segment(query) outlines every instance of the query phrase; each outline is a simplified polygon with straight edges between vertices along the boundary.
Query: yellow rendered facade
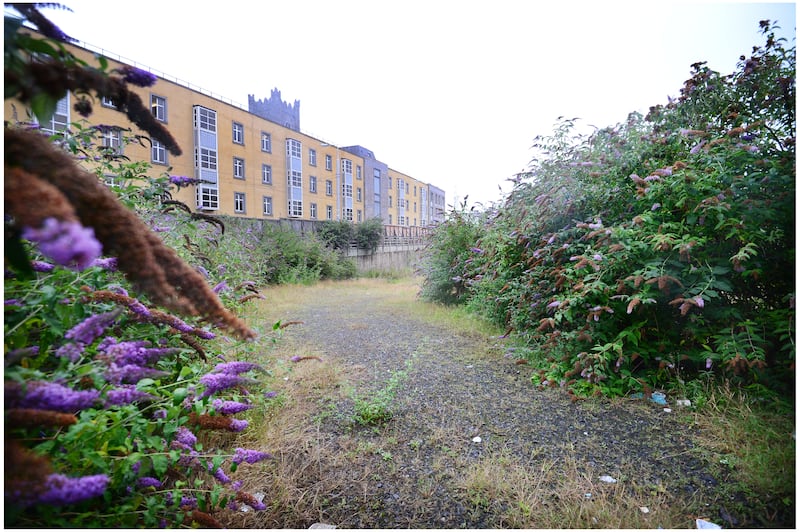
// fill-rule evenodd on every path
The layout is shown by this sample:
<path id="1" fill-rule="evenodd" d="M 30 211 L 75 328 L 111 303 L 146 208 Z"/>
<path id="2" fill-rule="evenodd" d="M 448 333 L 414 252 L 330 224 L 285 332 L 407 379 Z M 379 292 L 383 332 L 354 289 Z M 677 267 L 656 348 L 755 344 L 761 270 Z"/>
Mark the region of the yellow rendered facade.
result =
<path id="1" fill-rule="evenodd" d="M 165 125 L 182 149 L 182 155 L 176 156 L 147 144 L 130 143 L 124 146 L 122 153 L 132 161 L 146 161 L 152 164 L 151 177 L 165 174 L 204 178 L 207 182 L 180 189 L 172 196 L 195 209 L 211 214 L 263 219 L 348 220 L 356 223 L 366 219 L 363 158 L 320 140 L 258 116 L 239 106 L 159 76 L 157 82 L 149 88 L 129 86 Z M 94 101 L 89 124 L 121 127 L 124 135 L 144 135 L 125 116 L 102 102 Z M 70 94 L 60 105 L 53 129 L 62 129 L 68 124 L 83 120 L 72 108 L 76 98 Z M 30 120 L 30 111 L 14 100 L 5 100 L 5 121 L 22 122 Z M 93 65 L 99 65 L 93 52 L 77 46 L 64 45 L 77 57 Z M 109 70 L 124 64 L 108 57 Z M 208 156 L 210 136 L 214 154 Z M 113 182 L 113 176 L 107 176 L 109 182 Z"/>

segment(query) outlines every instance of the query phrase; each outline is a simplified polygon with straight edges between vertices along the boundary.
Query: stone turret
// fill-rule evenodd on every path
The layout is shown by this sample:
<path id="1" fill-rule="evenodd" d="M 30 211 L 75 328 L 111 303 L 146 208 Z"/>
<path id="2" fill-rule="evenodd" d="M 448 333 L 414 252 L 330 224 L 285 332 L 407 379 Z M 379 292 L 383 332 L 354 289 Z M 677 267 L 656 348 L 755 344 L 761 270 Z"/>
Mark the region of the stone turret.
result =
<path id="1" fill-rule="evenodd" d="M 282 100 L 281 93 L 277 88 L 273 88 L 269 98 L 258 100 L 255 99 L 254 95 L 248 95 L 248 108 L 249 112 L 298 132 L 300 131 L 300 101 L 296 100 L 291 104 Z"/>

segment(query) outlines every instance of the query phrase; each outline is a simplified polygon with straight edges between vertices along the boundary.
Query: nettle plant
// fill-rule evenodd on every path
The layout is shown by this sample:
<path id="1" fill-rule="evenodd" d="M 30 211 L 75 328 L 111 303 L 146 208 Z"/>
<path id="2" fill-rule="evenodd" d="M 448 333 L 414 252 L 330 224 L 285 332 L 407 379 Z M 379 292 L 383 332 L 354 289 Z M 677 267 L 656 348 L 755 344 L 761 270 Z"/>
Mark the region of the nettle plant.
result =
<path id="1" fill-rule="evenodd" d="M 236 470 L 271 457 L 266 451 L 227 447 L 217 432 L 236 434 L 247 428 L 247 411 L 267 405 L 272 394 L 264 391 L 252 341 L 259 334 L 231 313 L 223 302 L 242 304 L 249 295 L 237 296 L 207 274 L 188 248 L 179 252 L 164 243 L 148 215 L 169 206 L 169 189 L 189 183 L 184 176 L 147 177 L 148 166 L 125 161 L 97 146 L 104 127 L 75 123 L 66 134 L 49 139 L 29 124 L 6 124 L 4 173 L 6 266 L 4 288 L 5 525 L 10 526 L 58 527 L 221 526 L 216 516 L 223 510 L 245 504 L 257 511 L 266 507 L 235 479 Z M 30 104 L 42 122 L 67 90 L 83 95 L 76 104 L 76 112 L 89 116 L 91 98 L 109 97 L 138 125 L 179 153 L 173 139 L 143 114 L 125 84 L 151 85 L 155 78 L 143 71 L 104 72 L 90 67 L 68 54 L 59 43 L 68 38 L 41 15 L 32 3 L 14 7 L 48 37 L 42 40 L 26 34 L 17 21 L 6 20 L 5 74 L 6 95 Z M 176 221 L 172 229 L 190 242 L 201 234 L 199 225 L 212 222 L 187 216 L 190 223 Z M 120 187 L 110 188 L 97 176 L 115 174 Z M 97 175 L 77 165 L 76 158 L 97 166 Z"/>
<path id="2" fill-rule="evenodd" d="M 536 138 L 539 154 L 528 173 L 521 176 L 471 259 L 480 277 L 473 276 L 470 304 L 504 325 L 514 328 L 529 347 L 539 370 L 534 379 L 542 385 L 561 385 L 577 396 L 594 392 L 614 395 L 668 385 L 703 374 L 720 374 L 746 385 L 787 393 L 794 388 L 795 142 L 795 50 L 774 37 L 774 25 L 765 20 L 760 24 L 767 43 L 741 59 L 736 72 L 724 77 L 698 62 L 676 101 L 651 108 L 647 117 L 632 113 L 624 123 L 589 134 L 576 134 L 574 120 L 562 120 L 552 136 Z"/>

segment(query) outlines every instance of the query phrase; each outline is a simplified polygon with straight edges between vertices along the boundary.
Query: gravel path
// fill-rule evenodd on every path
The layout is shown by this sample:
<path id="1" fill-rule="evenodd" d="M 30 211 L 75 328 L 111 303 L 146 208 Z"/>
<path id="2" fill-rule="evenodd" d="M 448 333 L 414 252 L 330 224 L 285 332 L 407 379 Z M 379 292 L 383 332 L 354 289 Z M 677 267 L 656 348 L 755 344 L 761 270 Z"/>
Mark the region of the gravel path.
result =
<path id="1" fill-rule="evenodd" d="M 678 410 L 666 414 L 663 408 L 645 400 L 592 400 L 573 402 L 560 389 L 538 390 L 530 384 L 530 370 L 516 363 L 500 339 L 447 330 L 422 320 L 387 302 L 387 290 L 357 289 L 346 284 L 315 293 L 313 300 L 294 310 L 285 318 L 305 323 L 286 329 L 284 342 L 312 347 L 325 360 L 339 365 L 351 391 L 331 399 L 315 430 L 326 451 L 306 480 L 308 489 L 315 489 L 319 520 L 344 528 L 559 528 L 558 512 L 589 512 L 561 525 L 565 527 L 692 527 L 698 510 L 718 522 L 725 509 L 705 502 L 707 492 L 721 482 L 704 469 L 694 447 L 688 425 L 677 422 Z M 377 428 L 354 423 L 354 394 L 375 397 L 393 379 L 399 383 L 392 403 L 393 419 Z M 597 479 L 607 474 L 619 482 L 607 485 Z"/>

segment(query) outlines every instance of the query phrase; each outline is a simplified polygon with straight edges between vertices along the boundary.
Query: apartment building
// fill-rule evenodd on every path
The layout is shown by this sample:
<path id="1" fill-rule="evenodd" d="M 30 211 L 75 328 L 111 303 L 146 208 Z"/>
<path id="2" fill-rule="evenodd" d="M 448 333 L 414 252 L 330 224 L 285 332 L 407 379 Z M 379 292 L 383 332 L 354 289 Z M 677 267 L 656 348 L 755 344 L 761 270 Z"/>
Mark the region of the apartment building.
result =
<path id="1" fill-rule="evenodd" d="M 430 198 L 435 187 L 396 171 L 376 159 L 371 151 L 360 146 L 339 147 L 300 131 L 299 100 L 291 104 L 283 101 L 279 91 L 274 89 L 268 98 L 258 100 L 251 94 L 246 107 L 166 75 L 81 43 L 65 45 L 74 55 L 90 64 L 97 65 L 96 53 L 107 57 L 110 69 L 126 64 L 152 72 L 159 78 L 156 84 L 147 88 L 131 87 L 171 133 L 183 150 L 182 156 L 170 155 L 160 142 L 122 144 L 122 138 L 131 127 L 135 129 L 128 134 L 141 134 L 122 114 L 115 111 L 111 101 L 95 102 L 90 123 L 112 126 L 104 135 L 103 145 L 116 148 L 132 161 L 145 161 L 153 164 L 151 175 L 156 176 L 164 172 L 198 178 L 200 183 L 176 191 L 174 198 L 204 213 L 263 219 L 345 220 L 357 223 L 379 216 L 384 224 L 408 227 L 427 227 L 443 220 L 444 210 L 438 216 L 420 198 Z M 52 119 L 41 127 L 51 133 L 63 132 L 82 118 L 72 110 L 75 97 L 70 94 L 61 101 Z M 6 121 L 26 121 L 31 113 L 17 102 L 5 100 Z M 113 186 L 115 176 L 107 175 L 105 180 Z"/>

